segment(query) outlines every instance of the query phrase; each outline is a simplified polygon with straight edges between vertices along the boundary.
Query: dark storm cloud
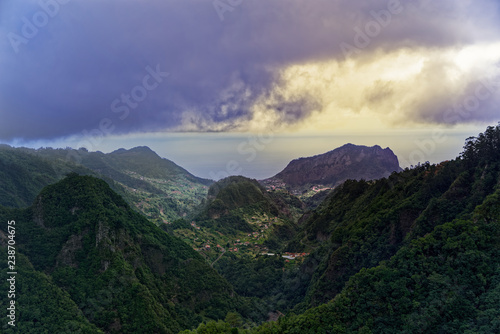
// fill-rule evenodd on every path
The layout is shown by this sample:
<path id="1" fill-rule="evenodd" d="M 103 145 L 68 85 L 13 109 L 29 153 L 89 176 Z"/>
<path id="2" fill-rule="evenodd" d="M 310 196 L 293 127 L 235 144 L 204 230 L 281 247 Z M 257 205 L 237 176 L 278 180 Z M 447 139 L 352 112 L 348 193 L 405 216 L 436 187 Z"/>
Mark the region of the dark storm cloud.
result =
<path id="1" fill-rule="evenodd" d="M 441 48 L 469 43 L 482 39 L 490 40 L 497 36 L 498 9 L 494 1 L 485 0 L 472 2 L 440 1 L 389 1 L 281 0 L 267 1 L 245 0 L 222 14 L 223 21 L 211 0 L 153 0 L 147 1 L 125 0 L 52 0 L 16 2 L 7 0 L 1 3 L 0 26 L 0 139 L 7 140 L 14 138 L 31 139 L 67 136 L 98 128 L 103 119 L 107 128 L 119 133 L 177 128 L 191 122 L 196 130 L 226 130 L 251 118 L 251 106 L 279 83 L 279 70 L 292 64 L 333 59 L 344 61 L 346 54 L 340 46 L 343 41 L 361 51 L 352 55 L 358 57 L 369 56 L 374 49 L 388 51 L 405 47 Z M 283 123 L 298 123 L 319 105 L 313 97 L 289 98 L 274 96 L 281 105 L 273 105 Z M 391 7 L 400 6 L 403 10 L 391 14 L 387 25 L 365 44 L 359 45 L 355 28 L 365 29 L 367 23 L 386 13 Z M 169 73 L 155 81 L 152 72 Z M 32 24 L 35 32 L 26 26 Z"/>

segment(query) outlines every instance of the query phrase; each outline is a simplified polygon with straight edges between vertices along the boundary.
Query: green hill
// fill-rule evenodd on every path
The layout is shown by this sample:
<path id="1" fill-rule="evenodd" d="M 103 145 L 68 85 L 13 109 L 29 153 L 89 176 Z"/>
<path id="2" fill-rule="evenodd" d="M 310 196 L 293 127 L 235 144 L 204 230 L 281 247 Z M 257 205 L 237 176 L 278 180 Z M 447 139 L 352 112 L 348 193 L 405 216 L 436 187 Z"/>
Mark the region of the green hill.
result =
<path id="1" fill-rule="evenodd" d="M 241 176 L 230 176 L 215 183 L 209 188 L 208 195 L 208 200 L 211 201 L 208 211 L 209 211 L 209 215 L 224 215 L 229 210 L 233 210 L 246 207 L 250 207 L 254 205 L 260 205 L 259 209 L 264 210 L 270 213 L 278 214 L 278 210 L 271 202 L 267 196 L 266 191 L 256 180 L 251 179 Z M 224 210 L 221 211 L 217 210 L 217 202 L 221 201 L 224 206 Z"/>
<path id="2" fill-rule="evenodd" d="M 207 202 L 203 211 L 196 219 L 201 226 L 212 228 L 224 233 L 236 235 L 242 232 L 260 232 L 263 223 L 272 227 L 272 233 L 266 237 L 268 243 L 273 243 L 274 248 L 284 241 L 289 240 L 295 233 L 296 226 L 295 222 L 303 211 L 303 204 L 300 200 L 286 191 L 269 192 L 255 180 L 240 176 L 231 176 L 215 183 L 208 189 Z"/>
<path id="3" fill-rule="evenodd" d="M 25 271 L 32 271 L 22 277 L 28 279 L 37 275 L 48 278 L 48 287 L 55 294 L 65 292 L 65 299 L 71 312 L 71 306 L 80 318 L 75 318 L 75 324 L 92 328 L 97 327 L 108 333 L 174 333 L 197 324 L 204 319 L 223 319 L 230 310 L 260 316 L 250 306 L 234 293 L 232 287 L 209 266 L 201 256 L 180 240 L 168 235 L 135 211 L 103 181 L 92 177 L 71 174 L 60 182 L 45 188 L 36 199 L 33 206 L 23 210 L 0 209 L 1 221 L 16 220 L 16 246 L 20 257 L 26 256 Z M 19 305 L 19 327 L 31 328 L 34 322 L 45 331 L 52 333 L 54 329 L 71 325 L 65 317 L 52 324 L 48 322 L 51 303 L 43 303 L 46 290 L 33 290 L 23 285 L 22 298 L 33 302 Z M 2 235 L 7 234 L 7 225 L 1 224 Z M 38 305 L 40 311 L 34 312 L 34 305 Z M 3 247 L 2 254 L 8 254 Z"/>

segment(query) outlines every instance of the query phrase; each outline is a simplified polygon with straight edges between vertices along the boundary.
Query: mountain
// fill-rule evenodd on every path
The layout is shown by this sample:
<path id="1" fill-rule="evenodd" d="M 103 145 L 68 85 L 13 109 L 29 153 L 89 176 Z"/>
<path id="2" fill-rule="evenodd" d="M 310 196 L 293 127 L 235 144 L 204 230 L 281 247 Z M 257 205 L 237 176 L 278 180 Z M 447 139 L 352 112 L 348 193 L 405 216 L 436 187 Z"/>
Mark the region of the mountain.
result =
<path id="1" fill-rule="evenodd" d="M 218 225 L 220 229 L 235 232 L 253 232 L 260 229 L 253 226 L 251 221 L 256 219 L 255 216 L 267 217 L 270 220 L 280 220 L 287 223 L 286 225 L 293 229 L 288 223 L 290 223 L 297 219 L 302 211 L 303 205 L 299 199 L 292 195 L 286 192 L 268 192 L 257 180 L 251 179 L 241 176 L 230 176 L 217 182 L 210 186 L 207 197 L 207 203 L 203 211 L 196 219 L 201 222 L 201 226 L 210 226 L 210 224 Z M 280 224 L 274 224 L 275 229 Z"/>
<path id="2" fill-rule="evenodd" d="M 18 291 L 19 297 L 17 328 L 23 332 L 62 332 L 56 329 L 82 326 L 90 333 L 97 328 L 107 333 L 175 333 L 183 329 L 193 327 L 204 319 L 222 319 L 231 311 L 259 314 L 258 310 L 252 311 L 252 306 L 236 295 L 230 284 L 215 272 L 200 255 L 183 242 L 169 235 L 130 208 L 128 204 L 103 181 L 94 177 L 71 174 L 64 179 L 43 189 L 30 208 L 22 209 L 9 209 L 0 207 L 0 220 L 5 221 L 15 220 L 16 248 L 20 266 Z M 6 261 L 8 238 L 7 224 L 0 224 L 2 263 Z M 59 315 L 58 307 L 65 307 L 61 317 L 48 322 L 53 313 Z M 37 279 L 41 279 L 33 286 L 41 286 L 41 290 L 34 289 L 28 283 Z M 58 297 L 57 304 L 45 299 L 50 296 Z M 0 307 L 6 308 L 7 299 L 2 297 Z"/>
<path id="3" fill-rule="evenodd" d="M 383 149 L 378 145 L 371 147 L 346 144 L 344 146 L 323 154 L 305 158 L 296 159 L 290 162 L 285 169 L 270 179 L 264 180 L 264 184 L 272 186 L 277 184 L 284 183 L 289 189 L 306 189 L 313 186 L 326 187 L 334 187 L 349 179 L 361 180 L 359 179 L 370 180 L 377 179 L 389 176 L 391 173 L 401 171 L 397 157 L 389 148 Z"/>
<path id="4" fill-rule="evenodd" d="M 64 175 L 70 172 L 77 172 L 81 174 L 95 174 L 93 171 L 83 166 L 74 164 L 66 160 L 61 160 L 53 161 L 33 154 L 34 150 L 19 148 L 13 148 L 7 145 L 0 145 L 0 205 L 11 207 L 26 207 L 31 205 L 36 197 L 43 187 L 56 182 L 64 177 Z"/>
<path id="5" fill-rule="evenodd" d="M 162 158 L 148 147 L 144 146 L 140 146 L 129 150 L 121 149 L 117 150 L 106 155 L 106 158 L 102 159 L 115 170 L 123 172 L 135 172 L 143 177 L 155 179 L 170 180 L 175 180 L 179 178 L 184 178 L 189 181 L 206 185 L 211 185 L 213 181 L 196 177 L 183 168 L 177 165 L 168 159 Z M 85 160 L 82 160 L 82 164 L 86 165 Z"/>
<path id="6" fill-rule="evenodd" d="M 58 181 L 71 172 L 76 172 L 80 174 L 97 176 L 105 180 L 116 191 L 135 207 L 157 223 L 169 222 L 185 216 L 199 206 L 205 198 L 208 187 L 213 181 L 196 177 L 171 161 L 160 157 L 148 147 L 137 147 L 129 150 L 121 149 L 108 154 L 100 152 L 89 152 L 85 150 L 41 148 L 42 149 L 14 148 L 4 145 L 0 147 L 0 176 L 4 177 L 5 182 L 0 183 L 0 205 L 15 207 L 25 207 L 30 205 L 38 193 L 43 187 Z"/>
<path id="7" fill-rule="evenodd" d="M 197 250 L 212 264 L 222 258 L 222 262 L 232 253 L 238 256 L 254 256 L 264 252 L 279 250 L 285 242 L 289 240 L 295 235 L 297 226 L 296 222 L 302 213 L 304 205 L 298 198 L 285 191 L 269 192 L 255 180 L 240 176 L 230 176 L 211 185 L 208 191 L 207 199 L 201 211 L 189 222 L 183 219 L 176 221 L 172 224 L 165 224 L 160 227 L 174 235 L 178 236 Z"/>
<path id="8" fill-rule="evenodd" d="M 86 152 L 82 150 L 78 151 L 80 164 L 94 171 L 99 174 L 112 179 L 125 187 L 132 203 L 142 212 L 159 224 L 172 221 L 187 215 L 200 205 L 205 196 L 209 186 L 213 181 L 196 177 L 181 167 L 169 160 L 159 156 L 149 148 L 144 146 L 133 148 L 129 150 L 122 149 L 106 154 L 99 152 Z"/>
<path id="9" fill-rule="evenodd" d="M 301 229 L 287 248 L 292 251 L 311 250 L 311 255 L 302 268 L 302 272 L 315 272 L 301 283 L 308 288 L 301 308 L 306 308 L 326 303 L 340 293 L 351 276 L 364 268 L 376 267 L 381 261 L 389 260 L 403 247 L 433 231 L 437 227 L 458 219 L 471 220 L 476 209 L 499 191 L 500 183 L 500 126 L 488 128 L 486 132 L 478 137 L 468 140 L 461 156 L 454 160 L 435 165 L 425 164 L 370 183 L 363 181 L 348 181 L 335 189 L 319 207 L 302 222 Z"/>

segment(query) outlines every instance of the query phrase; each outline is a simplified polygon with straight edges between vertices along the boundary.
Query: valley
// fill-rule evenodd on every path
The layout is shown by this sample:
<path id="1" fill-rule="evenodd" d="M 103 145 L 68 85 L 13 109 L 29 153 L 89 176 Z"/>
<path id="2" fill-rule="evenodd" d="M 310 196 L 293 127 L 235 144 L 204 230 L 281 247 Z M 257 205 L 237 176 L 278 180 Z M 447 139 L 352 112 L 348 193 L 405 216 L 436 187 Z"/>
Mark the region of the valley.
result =
<path id="1" fill-rule="evenodd" d="M 109 0 L 87 1 L 48 0 L 0 1 L 0 98 L 0 320 L 1 334 L 500 334 L 500 0 L 453 1 L 288 0 L 258 1 L 228 0 Z"/>
<path id="2" fill-rule="evenodd" d="M 198 183 L 192 182 L 181 177 L 175 178 L 169 180 L 150 178 L 138 175 L 135 171 L 125 171 L 126 174 L 136 179 L 147 183 L 160 192 L 156 193 L 141 189 L 132 188 L 122 184 L 126 190 L 134 199 L 134 203 L 137 209 L 143 213 L 150 219 L 156 223 L 170 224 L 175 220 L 186 216 L 195 211 L 205 198 L 208 190 L 208 186 Z M 178 212 L 172 212 L 171 207 L 179 208 Z"/>
<path id="3" fill-rule="evenodd" d="M 378 174 L 383 163 L 374 164 L 376 172 L 368 172 L 366 163 L 359 164 L 360 176 L 341 181 L 341 176 L 329 176 L 334 182 L 290 184 L 276 177 L 259 181 L 240 176 L 231 176 L 218 181 L 200 179 L 144 147 L 108 153 L 81 151 L 82 164 L 61 160 L 68 150 L 0 147 L 0 173 L 2 177 L 0 219 L 16 221 L 20 272 L 16 293 L 24 296 L 19 306 L 22 311 L 19 325 L 26 333 L 35 332 L 44 314 L 59 307 L 47 302 L 39 312 L 35 310 L 43 293 L 60 298 L 67 310 L 60 319 L 44 326 L 53 332 L 80 329 L 82 333 L 134 333 L 141 331 L 164 333 L 206 333 L 209 327 L 215 333 L 277 333 L 362 332 L 385 333 L 388 329 L 412 331 L 422 326 L 431 331 L 466 328 L 486 333 L 496 329 L 497 317 L 499 252 L 500 124 L 473 138 L 469 138 L 460 157 L 435 165 L 427 163 L 399 171 L 389 166 L 381 178 L 367 179 L 363 176 Z M 334 152 L 336 161 L 354 161 L 357 153 L 364 157 L 368 148 L 348 146 Z M 333 170 L 354 175 L 356 166 L 334 163 Z M 7 231 L 0 226 L 0 246 L 5 247 Z M 470 314 L 468 322 L 457 322 L 463 312 Z M 367 300 L 378 307 L 366 307 L 360 300 Z M 302 157 L 301 165 L 313 163 Z M 439 314 L 451 314 L 444 321 Z M 149 319 L 146 325 L 138 319 Z M 320 166 L 315 156 L 311 161 Z M 298 179 L 287 172 L 291 180 Z"/>
<path id="4" fill-rule="evenodd" d="M 196 220 L 189 223 L 186 221 L 178 221 L 169 225 L 174 225 L 164 227 L 167 231 L 172 230 L 174 235 L 184 241 L 205 257 L 210 262 L 215 258 L 219 257 L 221 253 L 228 252 L 254 257 L 270 253 L 277 253 L 279 249 L 270 249 L 266 243 L 272 236 L 273 229 L 285 226 L 285 222 L 281 219 L 277 217 L 269 217 L 265 214 L 261 216 L 243 217 L 243 219 L 251 228 L 255 232 L 243 231 L 226 235 L 215 230 L 209 227 L 202 227 L 197 225 Z"/>

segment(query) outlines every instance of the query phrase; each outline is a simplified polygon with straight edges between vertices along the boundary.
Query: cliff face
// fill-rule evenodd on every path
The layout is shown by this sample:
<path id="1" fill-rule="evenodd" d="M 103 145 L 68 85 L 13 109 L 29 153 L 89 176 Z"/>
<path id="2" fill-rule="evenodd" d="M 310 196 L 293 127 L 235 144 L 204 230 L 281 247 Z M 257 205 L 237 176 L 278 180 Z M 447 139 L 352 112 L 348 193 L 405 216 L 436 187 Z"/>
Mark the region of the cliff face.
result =
<path id="1" fill-rule="evenodd" d="M 309 185 L 316 185 L 335 186 L 343 182 L 348 179 L 354 179 L 358 180 L 362 179 L 369 180 L 377 179 L 389 176 L 392 172 L 401 170 L 397 157 L 390 148 L 383 149 L 378 145 L 371 147 L 346 144 L 346 145 L 321 155 L 310 157 L 297 159 L 290 162 L 286 168 L 272 178 L 283 181 L 287 186 L 294 187 L 299 187 Z"/>

